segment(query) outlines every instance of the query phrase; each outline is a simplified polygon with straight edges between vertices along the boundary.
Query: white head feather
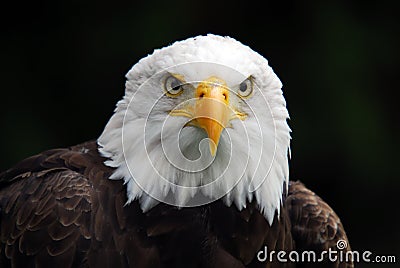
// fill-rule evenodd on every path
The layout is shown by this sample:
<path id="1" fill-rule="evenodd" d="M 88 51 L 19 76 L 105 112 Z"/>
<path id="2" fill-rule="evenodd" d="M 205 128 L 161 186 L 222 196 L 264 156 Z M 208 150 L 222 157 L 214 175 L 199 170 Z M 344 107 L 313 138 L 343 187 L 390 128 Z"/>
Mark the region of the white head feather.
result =
<path id="1" fill-rule="evenodd" d="M 143 210 L 147 211 L 160 202 L 169 203 L 178 207 L 200 205 L 222 198 L 227 206 L 231 206 L 233 202 L 240 211 L 254 196 L 260 209 L 270 224 L 281 205 L 284 182 L 288 180 L 288 153 L 290 141 L 290 130 L 287 124 L 288 113 L 281 89 L 282 85 L 265 58 L 232 38 L 208 35 L 188 39 L 158 50 L 138 62 L 127 74 L 126 90 L 124 98 L 118 102 L 115 112 L 98 141 L 101 154 L 109 158 L 104 164 L 117 168 L 110 179 L 123 179 L 127 186 L 128 202 L 138 199 Z M 223 130 L 215 159 L 207 152 L 207 142 L 203 142 L 207 136 L 202 129 L 194 127 L 184 127 L 187 122 L 187 118 L 176 116 L 169 116 L 169 112 L 186 101 L 190 101 L 190 93 L 174 98 L 167 97 L 163 88 L 163 79 L 167 73 L 177 74 L 193 84 L 213 76 L 223 79 L 232 90 L 245 79 L 250 76 L 254 78 L 254 93 L 244 101 L 237 97 L 232 99 L 236 108 L 248 114 L 245 120 L 231 120 L 231 126 Z"/>

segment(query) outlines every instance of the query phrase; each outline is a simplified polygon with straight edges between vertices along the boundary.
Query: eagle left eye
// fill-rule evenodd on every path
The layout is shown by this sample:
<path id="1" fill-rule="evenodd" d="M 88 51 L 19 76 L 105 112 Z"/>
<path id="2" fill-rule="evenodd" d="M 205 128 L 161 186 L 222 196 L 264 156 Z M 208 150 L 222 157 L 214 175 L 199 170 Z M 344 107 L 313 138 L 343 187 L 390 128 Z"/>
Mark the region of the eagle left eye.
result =
<path id="1" fill-rule="evenodd" d="M 181 81 L 177 78 L 176 77 L 171 75 L 172 76 L 167 77 L 164 85 L 166 93 L 168 96 L 173 97 L 177 96 L 182 93 L 183 89 L 182 81 Z"/>
<path id="2" fill-rule="evenodd" d="M 249 77 L 241 83 L 240 84 L 238 90 L 238 94 L 239 96 L 244 98 L 249 97 L 253 90 L 253 83 L 251 75 L 250 77 Z"/>

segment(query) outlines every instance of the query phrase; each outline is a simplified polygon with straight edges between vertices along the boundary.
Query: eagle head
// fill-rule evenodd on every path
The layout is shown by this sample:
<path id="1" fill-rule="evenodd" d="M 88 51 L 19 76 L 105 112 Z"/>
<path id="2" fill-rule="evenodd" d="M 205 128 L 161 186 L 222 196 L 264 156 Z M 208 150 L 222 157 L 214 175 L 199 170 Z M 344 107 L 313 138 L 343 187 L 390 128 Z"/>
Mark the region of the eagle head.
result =
<path id="1" fill-rule="evenodd" d="M 134 65 L 127 75 L 125 96 L 118 103 L 114 114 L 109 121 L 98 141 L 100 153 L 109 159 L 104 164 L 116 168 L 111 179 L 123 179 L 127 186 L 128 203 L 137 200 L 145 212 L 160 202 L 180 207 L 203 205 L 221 198 L 227 206 L 235 205 L 240 210 L 254 198 L 267 220 L 271 223 L 275 213 L 279 211 L 285 181 L 288 181 L 288 157 L 290 138 L 290 130 L 286 121 L 288 117 L 285 101 L 281 90 L 282 84 L 264 57 L 232 38 L 208 35 L 187 39 L 155 51 Z"/>

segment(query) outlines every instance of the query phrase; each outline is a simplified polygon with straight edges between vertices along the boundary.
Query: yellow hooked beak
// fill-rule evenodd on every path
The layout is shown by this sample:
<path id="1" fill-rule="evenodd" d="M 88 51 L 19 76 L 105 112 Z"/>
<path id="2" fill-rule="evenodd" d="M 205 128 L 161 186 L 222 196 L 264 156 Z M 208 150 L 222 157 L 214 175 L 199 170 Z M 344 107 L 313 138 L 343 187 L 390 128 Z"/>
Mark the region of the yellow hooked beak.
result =
<path id="1" fill-rule="evenodd" d="M 199 84 L 196 90 L 195 95 L 197 98 L 194 109 L 194 117 L 192 123 L 197 126 L 205 130 L 210 140 L 209 145 L 211 154 L 213 157 L 216 153 L 222 131 L 228 124 L 231 118 L 231 110 L 229 107 L 229 91 L 224 81 L 215 77 L 212 77 Z"/>
<path id="2" fill-rule="evenodd" d="M 229 125 L 231 119 L 238 118 L 243 120 L 246 116 L 245 114 L 235 111 L 230 105 L 230 93 L 225 81 L 216 77 L 210 77 L 199 84 L 195 90 L 195 100 L 194 104 L 189 105 L 184 108 L 171 111 L 169 114 L 179 116 L 185 116 L 193 119 L 186 125 L 191 126 L 195 126 L 204 129 L 210 140 L 209 146 L 211 155 L 214 156 L 216 153 L 220 138 L 223 129 Z"/>

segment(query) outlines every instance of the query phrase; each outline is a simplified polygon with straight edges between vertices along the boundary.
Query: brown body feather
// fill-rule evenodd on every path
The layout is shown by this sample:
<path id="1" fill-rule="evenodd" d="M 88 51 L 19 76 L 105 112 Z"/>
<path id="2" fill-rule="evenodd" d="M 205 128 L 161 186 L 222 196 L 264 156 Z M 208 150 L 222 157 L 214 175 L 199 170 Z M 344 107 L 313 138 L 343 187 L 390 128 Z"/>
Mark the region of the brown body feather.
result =
<path id="1" fill-rule="evenodd" d="M 126 205 L 126 191 L 122 180 L 108 180 L 114 169 L 103 165 L 105 159 L 100 156 L 95 142 L 88 142 L 71 148 L 51 150 L 27 159 L 0 175 L 0 267 L 196 267 L 296 267 L 295 263 L 261 262 L 257 260 L 257 253 L 266 246 L 270 250 L 306 250 L 311 249 L 319 251 L 334 247 L 339 239 L 348 240 L 338 217 L 326 203 L 298 182 L 290 182 L 288 195 L 284 199 L 280 214 L 270 226 L 258 209 L 255 202 L 248 203 L 245 209 L 239 211 L 233 206 L 228 208 L 220 200 L 200 207 L 179 209 L 165 204 L 159 204 L 147 213 L 142 212 L 137 202 Z M 349 263 L 326 263 L 331 267 L 352 267 Z"/>

